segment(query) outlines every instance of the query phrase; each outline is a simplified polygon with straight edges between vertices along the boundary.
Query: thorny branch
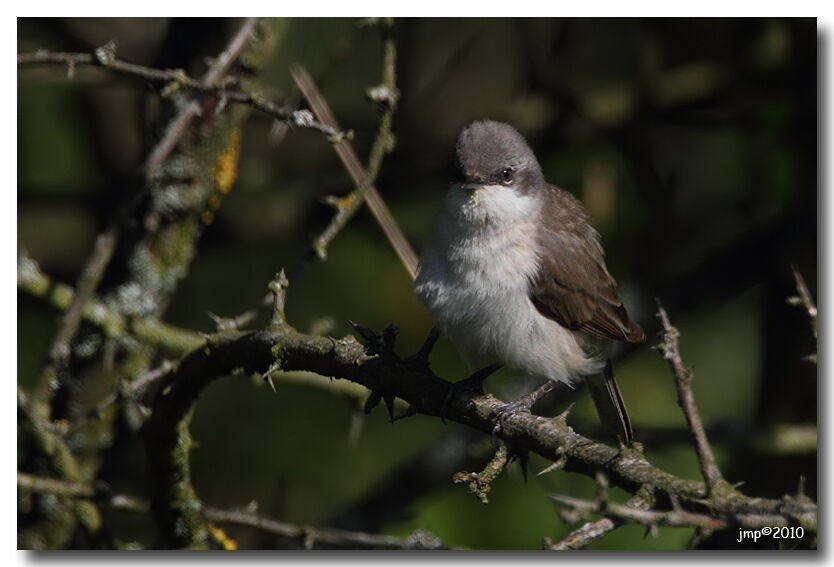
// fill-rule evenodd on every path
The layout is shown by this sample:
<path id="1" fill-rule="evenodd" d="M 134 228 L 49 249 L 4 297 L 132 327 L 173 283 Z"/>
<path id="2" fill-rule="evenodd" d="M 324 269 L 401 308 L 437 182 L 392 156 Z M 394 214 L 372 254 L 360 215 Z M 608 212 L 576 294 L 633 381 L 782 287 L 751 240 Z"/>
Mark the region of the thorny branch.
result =
<path id="1" fill-rule="evenodd" d="M 601 538 L 625 523 L 623 519 L 610 516 L 605 516 L 595 521 L 588 521 L 557 542 L 553 542 L 549 537 L 544 539 L 544 548 L 551 550 L 568 550 L 584 548 L 593 541 Z M 624 506 L 647 510 L 651 505 L 648 498 L 639 493 L 628 500 Z"/>
<path id="2" fill-rule="evenodd" d="M 727 487 L 727 483 L 723 478 L 717 464 L 695 404 L 694 395 L 691 388 L 694 372 L 683 364 L 678 345 L 679 331 L 671 326 L 667 313 L 658 303 L 658 313 L 663 329 L 661 342 L 657 348 L 668 362 L 674 377 L 678 398 L 678 403 L 682 409 L 691 434 L 703 476 L 711 494 L 720 489 Z"/>
<path id="3" fill-rule="evenodd" d="M 247 509 L 237 510 L 224 510 L 207 506 L 204 511 L 206 518 L 214 522 L 233 524 L 251 527 L 283 538 L 303 542 L 306 549 L 312 549 L 318 544 L 345 549 L 377 549 L 400 550 L 429 549 L 448 549 L 441 541 L 426 531 L 419 530 L 405 538 L 330 528 L 305 526 L 290 523 L 264 517 L 257 514 L 256 510 Z"/>
<path id="4" fill-rule="evenodd" d="M 501 402 L 490 395 L 456 398 L 445 404 L 450 383 L 436 376 L 418 358 L 399 358 L 393 351 L 395 334 L 390 332 L 368 337 L 365 347 L 349 336 L 339 340 L 302 334 L 285 323 L 266 330 L 232 336 L 216 336 L 209 339 L 207 348 L 193 352 L 164 380 L 167 385 L 153 404 L 151 419 L 146 423 L 147 432 L 156 435 L 164 472 L 169 467 L 178 443 L 178 430 L 200 392 L 215 379 L 242 368 L 245 373 L 261 373 L 276 366 L 283 371 L 306 370 L 355 382 L 366 386 L 381 399 L 403 398 L 414 412 L 439 417 L 445 412 L 445 419 L 468 425 L 488 434 L 494 430 L 496 409 Z M 633 493 L 642 489 L 654 494 L 659 503 L 677 501 L 687 512 L 725 517 L 745 516 L 749 518 L 770 519 L 779 515 L 782 522 L 800 524 L 811 533 L 816 531 L 816 506 L 812 503 L 791 497 L 768 499 L 747 497 L 728 485 L 718 493 L 711 492 L 703 483 L 680 478 L 654 467 L 636 447 L 618 450 L 579 435 L 562 420 L 525 414 L 515 414 L 504 419 L 500 438 L 507 446 L 535 452 L 552 461 L 564 460 L 564 469 L 596 477 L 601 471 L 611 484 Z M 173 500 L 166 512 L 176 519 L 179 506 L 195 504 Z"/>
<path id="5" fill-rule="evenodd" d="M 404 360 L 393 354 L 393 335 L 376 336 L 376 348 L 363 347 L 351 337 L 338 340 L 298 333 L 279 317 L 268 330 L 249 333 L 226 333 L 209 337 L 206 348 L 193 351 L 177 368 L 173 368 L 162 378 L 169 385 L 154 405 L 152 414 L 163 430 L 178 429 L 177 425 L 187 414 L 200 391 L 213 380 L 240 367 L 249 372 L 262 372 L 278 363 L 281 371 L 308 369 L 321 375 L 344 378 L 387 396 L 395 396 L 406 400 L 416 412 L 437 416 L 441 415 L 449 383 L 435 376 L 425 365 L 426 352 Z M 720 518 L 719 526 L 740 522 L 744 525 L 766 520 L 799 524 L 811 531 L 816 531 L 816 506 L 808 501 L 787 496 L 779 501 L 746 497 L 730 487 L 718 495 L 710 494 L 703 484 L 678 478 L 655 468 L 634 448 L 619 451 L 576 434 L 563 420 L 527 415 L 508 417 L 501 435 L 503 442 L 534 451 L 554 461 L 563 461 L 565 470 L 592 475 L 601 469 L 612 483 L 633 492 L 646 489 L 658 495 L 658 500 L 675 501 L 700 524 L 703 515 Z M 488 395 L 453 401 L 446 411 L 448 419 L 469 425 L 487 433 L 492 433 L 493 409 L 500 401 Z M 632 517 L 616 507 L 607 517 L 583 528 L 590 534 L 600 537 Z M 654 522 L 680 522 L 689 516 L 676 513 L 670 516 L 642 515 Z M 282 313 L 284 296 L 275 307 L 277 313 Z M 286 289 L 281 281 L 277 289 Z"/>
<path id="6" fill-rule="evenodd" d="M 68 53 L 43 50 L 18 55 L 18 66 L 30 66 L 40 64 L 64 64 L 73 70 L 79 66 L 91 66 L 105 68 L 116 73 L 141 79 L 154 83 L 169 86 L 168 90 L 183 89 L 200 94 L 213 95 L 230 102 L 243 104 L 265 113 L 296 128 L 310 129 L 321 133 L 336 141 L 346 138 L 349 133 L 326 126 L 315 120 L 310 111 L 289 109 L 279 105 L 257 94 L 232 89 L 226 83 L 206 82 L 190 77 L 182 69 L 169 69 L 163 70 L 125 62 L 115 57 L 115 45 L 108 44 L 97 49 L 94 54 L 86 53 Z M 161 162 L 173 146 L 170 142 L 160 146 L 148 161 L 150 165 Z M 184 127 L 178 122 L 173 132 L 184 131 Z"/>
<path id="7" fill-rule="evenodd" d="M 719 512 L 711 514 L 691 512 L 682 508 L 674 508 L 670 510 L 643 509 L 622 504 L 611 500 L 595 501 L 587 500 L 564 495 L 550 495 L 551 500 L 558 505 L 583 513 L 596 513 L 603 514 L 622 523 L 640 524 L 649 527 L 694 527 L 709 531 L 730 527 L 735 527 L 747 529 L 766 526 L 777 527 L 787 527 L 794 525 L 790 517 L 780 514 L 754 513 L 756 512 L 723 514 Z"/>

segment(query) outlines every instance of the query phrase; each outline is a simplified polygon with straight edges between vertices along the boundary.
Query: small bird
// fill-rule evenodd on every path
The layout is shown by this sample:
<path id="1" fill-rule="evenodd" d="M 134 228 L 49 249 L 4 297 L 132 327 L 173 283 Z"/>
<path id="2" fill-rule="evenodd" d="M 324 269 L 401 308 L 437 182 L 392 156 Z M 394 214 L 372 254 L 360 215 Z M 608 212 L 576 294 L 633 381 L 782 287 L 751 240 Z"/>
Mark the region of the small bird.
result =
<path id="1" fill-rule="evenodd" d="M 581 203 L 569 193 L 546 182 L 537 158 L 521 134 L 506 123 L 485 120 L 473 122 L 461 132 L 456 147 L 458 166 L 464 180 L 451 186 L 422 255 L 414 287 L 437 324 L 473 368 L 508 366 L 524 375 L 546 380 L 540 388 L 503 407 L 501 413 L 530 410 L 535 402 L 559 381 L 571 385 L 585 378 L 604 427 L 626 444 L 633 439 L 629 418 L 606 352 L 606 338 L 638 343 L 646 339 L 642 328 L 629 317 L 606 266 L 600 239 Z M 480 371 L 471 376 L 481 381 L 489 371 Z"/>

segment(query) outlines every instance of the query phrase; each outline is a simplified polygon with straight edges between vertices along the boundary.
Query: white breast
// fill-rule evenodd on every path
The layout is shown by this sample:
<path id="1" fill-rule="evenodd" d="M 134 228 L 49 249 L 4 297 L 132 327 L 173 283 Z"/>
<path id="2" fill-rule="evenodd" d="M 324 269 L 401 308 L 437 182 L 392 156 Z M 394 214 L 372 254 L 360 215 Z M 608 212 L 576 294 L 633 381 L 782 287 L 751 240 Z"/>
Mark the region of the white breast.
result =
<path id="1" fill-rule="evenodd" d="M 538 203 L 531 198 L 520 197 L 505 186 L 484 187 L 473 194 L 458 188 L 451 189 L 424 252 L 415 286 L 423 302 L 436 319 L 441 330 L 446 333 L 473 368 L 480 368 L 496 362 L 508 365 L 529 374 L 567 382 L 581 375 L 600 372 L 603 362 L 596 357 L 588 356 L 580 345 L 581 337 L 540 314 L 529 299 L 530 284 L 538 269 L 538 252 L 535 246 L 538 221 Z"/>

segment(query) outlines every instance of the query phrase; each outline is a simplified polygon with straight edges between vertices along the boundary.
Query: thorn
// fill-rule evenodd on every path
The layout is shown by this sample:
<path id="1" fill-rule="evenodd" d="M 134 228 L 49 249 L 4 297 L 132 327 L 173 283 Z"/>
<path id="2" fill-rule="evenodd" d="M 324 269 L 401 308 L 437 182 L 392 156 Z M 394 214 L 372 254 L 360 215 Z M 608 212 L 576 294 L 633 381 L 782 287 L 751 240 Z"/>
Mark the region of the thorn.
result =
<path id="1" fill-rule="evenodd" d="M 358 333 L 364 338 L 369 339 L 374 336 L 373 332 L 369 329 L 352 320 L 348 320 L 349 325 Z"/>
<path id="2" fill-rule="evenodd" d="M 529 455 L 524 455 L 518 457 L 525 485 L 527 483 L 527 471 L 528 467 Z"/>
<path id="3" fill-rule="evenodd" d="M 806 484 L 806 479 L 805 475 L 800 475 L 799 478 L 797 493 L 797 496 L 801 497 L 805 496 Z"/>
<path id="4" fill-rule="evenodd" d="M 270 366 L 264 375 L 264 379 L 269 385 L 276 394 L 278 392 L 273 379 L 273 375 L 277 372 L 281 370 L 280 364 L 277 362 Z"/>
<path id="5" fill-rule="evenodd" d="M 572 507 L 572 501 L 570 498 L 560 494 L 551 494 L 547 496 L 551 501 L 558 505 L 566 507 Z"/>
<path id="6" fill-rule="evenodd" d="M 391 394 L 387 394 L 382 397 L 388 411 L 391 424 L 394 420 L 394 402 L 395 396 Z"/>
<path id="7" fill-rule="evenodd" d="M 372 390 L 369 396 L 364 405 L 364 410 L 365 414 L 369 414 L 379 403 L 382 399 L 382 394 L 378 391 Z"/>
<path id="8" fill-rule="evenodd" d="M 538 477 L 553 471 L 556 470 L 562 469 L 566 463 L 567 460 L 564 455 L 545 468 L 540 471 L 536 476 Z"/>
<path id="9" fill-rule="evenodd" d="M 413 405 L 409 405 L 406 409 L 391 418 L 391 423 L 419 413 L 417 409 Z"/>
<path id="10" fill-rule="evenodd" d="M 565 420 L 565 422 L 569 414 L 572 410 L 576 404 L 576 402 L 572 402 L 566 409 L 557 416 L 556 415 L 556 419 Z"/>

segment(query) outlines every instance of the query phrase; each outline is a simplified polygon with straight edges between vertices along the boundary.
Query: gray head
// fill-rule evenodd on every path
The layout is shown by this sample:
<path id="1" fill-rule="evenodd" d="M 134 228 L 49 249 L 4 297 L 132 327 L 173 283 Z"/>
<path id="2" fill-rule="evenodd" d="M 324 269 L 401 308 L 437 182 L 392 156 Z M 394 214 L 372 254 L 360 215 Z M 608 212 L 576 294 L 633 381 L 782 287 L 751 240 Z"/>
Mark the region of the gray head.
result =
<path id="1" fill-rule="evenodd" d="M 545 184 L 541 168 L 533 152 L 521 134 L 508 124 L 490 120 L 474 121 L 460 133 L 456 147 L 458 164 L 467 184 L 488 185 L 504 185 L 525 193 L 540 188 Z"/>

